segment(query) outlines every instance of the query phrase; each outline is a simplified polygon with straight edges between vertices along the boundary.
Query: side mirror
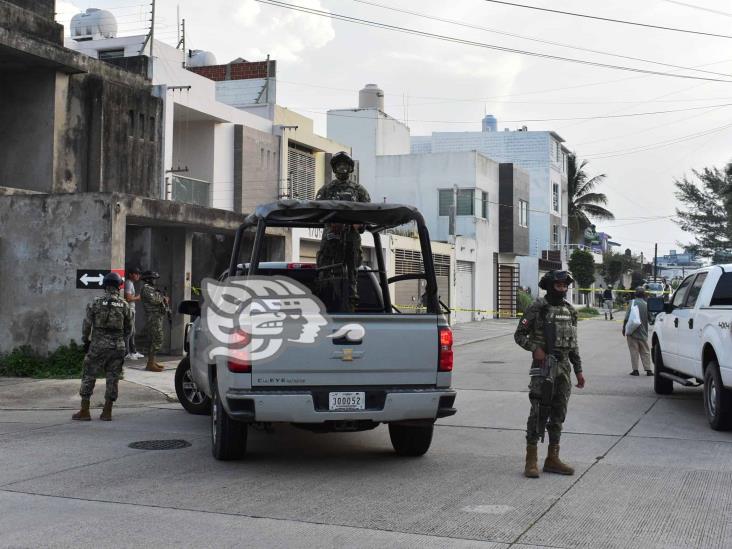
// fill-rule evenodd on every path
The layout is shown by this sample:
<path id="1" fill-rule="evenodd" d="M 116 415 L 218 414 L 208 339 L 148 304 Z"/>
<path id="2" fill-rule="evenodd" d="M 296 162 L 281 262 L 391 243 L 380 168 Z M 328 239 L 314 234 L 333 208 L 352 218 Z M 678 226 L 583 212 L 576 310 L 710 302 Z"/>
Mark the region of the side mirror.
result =
<path id="1" fill-rule="evenodd" d="M 200 302 L 192 300 L 185 300 L 180 302 L 178 308 L 178 312 L 182 314 L 187 315 L 194 317 L 200 316 L 201 312 Z"/>
<path id="2" fill-rule="evenodd" d="M 647 309 L 649 313 L 659 313 L 665 311 L 665 304 L 662 298 L 656 297 L 651 297 L 647 299 Z"/>
<path id="3" fill-rule="evenodd" d="M 671 313 L 674 309 L 675 308 L 673 304 L 668 302 L 666 303 L 664 303 L 664 307 L 663 311 L 668 314 L 669 313 Z"/>

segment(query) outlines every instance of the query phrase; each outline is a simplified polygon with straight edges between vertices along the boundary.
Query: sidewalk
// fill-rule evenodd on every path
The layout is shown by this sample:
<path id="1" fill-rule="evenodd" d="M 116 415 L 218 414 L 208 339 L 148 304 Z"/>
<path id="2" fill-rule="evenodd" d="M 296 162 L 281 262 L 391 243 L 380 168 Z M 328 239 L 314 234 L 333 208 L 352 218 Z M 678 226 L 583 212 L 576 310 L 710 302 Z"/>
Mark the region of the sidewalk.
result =
<path id="1" fill-rule="evenodd" d="M 163 394 L 167 400 L 174 402 L 178 401 L 175 391 L 174 383 L 175 371 L 183 356 L 178 356 L 162 355 L 157 357 L 156 361 L 166 368 L 161 372 L 153 372 L 145 370 L 147 358 L 136 360 L 125 360 L 124 367 L 124 379 L 129 382 L 137 384 L 157 391 Z"/>
<path id="2" fill-rule="evenodd" d="M 457 347 L 504 336 L 513 335 L 517 326 L 518 319 L 489 319 L 487 320 L 456 324 L 450 327 L 453 332 L 454 342 L 453 346 Z"/>

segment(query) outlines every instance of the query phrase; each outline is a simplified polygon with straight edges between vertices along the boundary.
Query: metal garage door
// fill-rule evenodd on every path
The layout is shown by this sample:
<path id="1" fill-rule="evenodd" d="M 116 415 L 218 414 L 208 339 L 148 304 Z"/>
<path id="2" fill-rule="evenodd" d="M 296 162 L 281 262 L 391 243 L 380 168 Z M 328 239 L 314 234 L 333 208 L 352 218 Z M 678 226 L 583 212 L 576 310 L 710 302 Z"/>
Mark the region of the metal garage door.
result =
<path id="1" fill-rule="evenodd" d="M 456 305 L 457 310 L 455 315 L 456 323 L 463 322 L 469 322 L 473 320 L 473 312 L 470 311 L 474 308 L 473 283 L 474 271 L 474 264 L 471 262 L 461 261 L 457 261 Z"/>
<path id="2" fill-rule="evenodd" d="M 397 307 L 401 305 L 405 312 L 415 312 L 420 304 L 421 297 L 424 292 L 426 283 L 424 280 L 407 280 L 392 285 L 392 301 Z M 437 282 L 439 299 L 446 305 L 450 305 L 449 293 L 450 283 L 450 256 L 441 254 L 433 254 L 434 263 Z M 421 252 L 416 250 L 395 249 L 395 275 L 424 272 Z"/>

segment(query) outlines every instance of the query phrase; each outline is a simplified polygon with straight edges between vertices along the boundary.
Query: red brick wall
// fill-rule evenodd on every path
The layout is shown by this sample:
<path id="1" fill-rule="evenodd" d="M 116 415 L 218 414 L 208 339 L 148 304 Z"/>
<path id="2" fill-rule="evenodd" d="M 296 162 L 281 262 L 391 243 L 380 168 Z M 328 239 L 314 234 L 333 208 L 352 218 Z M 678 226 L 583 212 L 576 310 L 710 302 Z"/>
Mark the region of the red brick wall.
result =
<path id="1" fill-rule="evenodd" d="M 259 62 L 249 62 L 235 63 L 228 65 L 217 65 L 198 67 L 189 67 L 188 70 L 215 81 L 232 80 L 238 80 L 258 78 L 267 78 L 267 61 L 261 61 Z M 271 61 L 270 73 L 269 76 L 274 78 L 274 61 Z M 230 74 L 227 78 L 227 72 Z"/>

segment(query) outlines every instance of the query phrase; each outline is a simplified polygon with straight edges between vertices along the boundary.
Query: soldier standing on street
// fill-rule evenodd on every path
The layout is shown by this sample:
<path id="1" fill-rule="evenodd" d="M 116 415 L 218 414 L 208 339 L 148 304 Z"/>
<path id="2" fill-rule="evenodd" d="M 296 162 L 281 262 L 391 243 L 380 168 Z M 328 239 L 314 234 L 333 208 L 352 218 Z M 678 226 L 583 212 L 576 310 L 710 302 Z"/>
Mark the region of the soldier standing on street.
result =
<path id="1" fill-rule="evenodd" d="M 358 303 L 357 280 L 357 270 L 362 261 L 361 239 L 360 234 L 363 230 L 362 226 L 338 224 L 332 223 L 325 226 L 319 250 L 317 254 L 317 266 L 321 267 L 342 264 L 347 274 L 349 283 L 349 307 L 352 312 Z M 331 167 L 336 176 L 335 180 L 324 185 L 317 193 L 316 200 L 337 200 L 357 202 L 370 202 L 370 196 L 364 187 L 350 178 L 355 166 L 354 162 L 346 152 L 338 152 L 331 160 Z"/>
<path id="2" fill-rule="evenodd" d="M 80 390 L 81 402 L 81 409 L 71 416 L 73 420 L 91 421 L 89 409 L 91 396 L 96 382 L 97 375 L 104 371 L 106 378 L 105 404 L 99 419 L 107 421 L 112 420 L 112 407 L 118 396 L 118 382 L 121 377 L 125 353 L 125 341 L 131 332 L 131 316 L 129 305 L 118 293 L 123 280 L 117 273 L 112 272 L 104 276 L 103 283 L 105 295 L 96 298 L 88 305 L 82 331 L 82 340 L 86 355 L 83 362 L 83 370 Z"/>
<path id="3" fill-rule="evenodd" d="M 541 438 L 543 442 L 545 426 L 549 436 L 549 449 L 542 471 L 569 475 L 574 474 L 574 469 L 561 461 L 559 457 L 559 444 L 572 386 L 570 364 L 574 367 L 578 388 L 582 389 L 585 385 L 577 343 L 577 315 L 575 310 L 565 299 L 568 288 L 574 281 L 570 273 L 566 271 L 550 271 L 539 281 L 539 287 L 547 291 L 545 298 L 538 298 L 528 309 L 519 324 L 514 337 L 517 344 L 531 352 L 533 357 L 529 397 L 532 406 L 527 423 L 525 476 L 536 479 L 539 475 L 537 460 L 537 444 Z"/>
<path id="4" fill-rule="evenodd" d="M 144 282 L 140 295 L 146 317 L 146 321 L 145 330 L 149 341 L 148 356 L 146 370 L 156 372 L 163 371 L 164 367 L 155 361 L 155 356 L 160 349 L 163 338 L 163 320 L 168 311 L 168 298 L 155 288 L 155 280 L 159 278 L 159 273 L 152 271 L 145 271 L 141 277 Z"/>

